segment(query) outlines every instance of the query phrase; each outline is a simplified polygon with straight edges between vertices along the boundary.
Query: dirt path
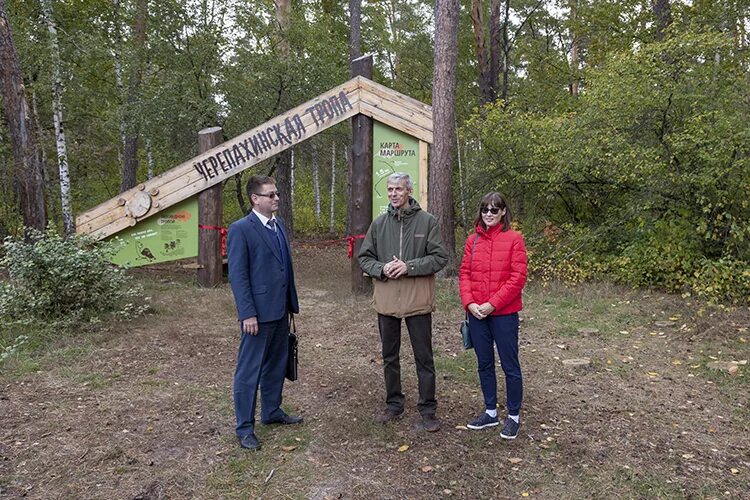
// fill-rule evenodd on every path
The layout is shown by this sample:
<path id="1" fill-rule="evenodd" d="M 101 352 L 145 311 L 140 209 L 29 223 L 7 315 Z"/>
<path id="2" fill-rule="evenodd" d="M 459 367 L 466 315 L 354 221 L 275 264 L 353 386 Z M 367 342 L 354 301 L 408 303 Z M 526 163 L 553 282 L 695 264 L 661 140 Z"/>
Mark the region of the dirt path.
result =
<path id="1" fill-rule="evenodd" d="M 592 285 L 575 290 L 529 287 L 521 326 L 525 395 L 521 436 L 515 442 L 503 442 L 496 430 L 470 432 L 461 427 L 482 408 L 473 352 L 462 352 L 456 326 L 462 314 L 455 296 L 455 282 L 440 283 L 439 309 L 434 318 L 434 342 L 437 359 L 439 410 L 444 429 L 432 435 L 423 431 L 417 421 L 415 371 L 407 339 L 401 349 L 407 411 L 403 420 L 389 426 L 377 426 L 371 418 L 382 403 L 382 369 L 374 311 L 349 293 L 348 264 L 340 249 L 306 247 L 295 252 L 302 310 L 297 326 L 301 336 L 301 379 L 285 388 L 285 408 L 304 415 L 306 424 L 292 428 L 257 428 L 264 450 L 253 454 L 243 452 L 234 442 L 231 382 L 238 342 L 230 289 L 197 290 L 188 276 L 143 274 L 156 312 L 134 322 L 109 325 L 55 342 L 49 352 L 32 363 L 8 365 L 0 377 L 0 498 L 431 498 L 443 496 L 482 498 L 640 498 L 645 497 L 746 498 L 750 488 L 750 395 L 746 365 L 738 364 L 734 376 L 706 368 L 711 361 L 742 361 L 750 358 L 750 312 L 707 310 L 676 297 Z M 591 367 L 571 370 L 562 364 L 563 359 L 590 357 Z M 578 333 L 580 327 L 595 328 L 598 332 Z"/>

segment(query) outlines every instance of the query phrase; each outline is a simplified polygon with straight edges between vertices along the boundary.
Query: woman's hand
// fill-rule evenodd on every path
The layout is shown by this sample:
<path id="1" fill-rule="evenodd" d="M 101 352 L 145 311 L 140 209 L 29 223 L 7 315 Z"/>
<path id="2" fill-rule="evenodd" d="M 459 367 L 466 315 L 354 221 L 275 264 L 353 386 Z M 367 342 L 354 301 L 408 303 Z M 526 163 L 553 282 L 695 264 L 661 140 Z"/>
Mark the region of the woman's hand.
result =
<path id="1" fill-rule="evenodd" d="M 493 312 L 495 311 L 495 307 L 493 306 L 488 302 L 487 302 L 477 307 L 480 314 L 484 317 L 488 316 L 489 315 Z"/>
<path id="2" fill-rule="evenodd" d="M 480 306 L 475 303 L 471 303 L 468 307 L 468 311 L 476 318 L 480 320 L 484 319 L 485 315 L 480 312 Z"/>

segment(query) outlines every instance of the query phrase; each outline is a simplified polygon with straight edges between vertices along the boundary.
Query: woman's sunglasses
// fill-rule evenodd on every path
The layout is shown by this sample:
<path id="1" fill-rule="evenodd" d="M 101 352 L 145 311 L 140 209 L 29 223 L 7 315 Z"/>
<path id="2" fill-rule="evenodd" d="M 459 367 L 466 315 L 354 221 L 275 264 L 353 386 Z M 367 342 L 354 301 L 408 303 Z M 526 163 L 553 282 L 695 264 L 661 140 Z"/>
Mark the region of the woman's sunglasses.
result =
<path id="1" fill-rule="evenodd" d="M 498 214 L 499 213 L 501 209 L 496 207 L 485 207 L 481 208 L 481 213 L 484 214 L 490 213 L 494 215 Z"/>

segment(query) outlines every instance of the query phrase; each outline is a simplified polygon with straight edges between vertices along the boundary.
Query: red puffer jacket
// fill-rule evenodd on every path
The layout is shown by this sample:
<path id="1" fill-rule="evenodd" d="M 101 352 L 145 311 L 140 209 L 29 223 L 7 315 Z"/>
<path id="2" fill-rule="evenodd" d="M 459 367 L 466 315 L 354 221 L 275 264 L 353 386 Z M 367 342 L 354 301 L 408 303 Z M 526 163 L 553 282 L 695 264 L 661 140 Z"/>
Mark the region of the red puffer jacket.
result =
<path id="1" fill-rule="evenodd" d="M 494 306 L 495 310 L 491 315 L 506 315 L 522 310 L 522 290 L 526 282 L 527 270 L 527 259 L 524 241 L 521 234 L 512 230 L 503 232 L 499 224 L 486 230 L 477 224 L 476 232 L 467 238 L 460 270 L 460 296 L 465 310 L 472 303 L 481 304 L 488 302 Z"/>

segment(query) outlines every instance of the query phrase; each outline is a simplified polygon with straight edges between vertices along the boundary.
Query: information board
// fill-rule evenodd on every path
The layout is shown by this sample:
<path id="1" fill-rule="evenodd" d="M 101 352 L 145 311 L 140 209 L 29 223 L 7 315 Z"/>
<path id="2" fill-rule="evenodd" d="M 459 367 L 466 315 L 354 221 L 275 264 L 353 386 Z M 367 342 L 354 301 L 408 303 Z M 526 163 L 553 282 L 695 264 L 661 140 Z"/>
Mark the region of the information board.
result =
<path id="1" fill-rule="evenodd" d="M 373 129 L 373 219 L 386 212 L 389 201 L 387 194 L 387 180 L 390 175 L 397 172 L 409 174 L 414 184 L 412 197 L 421 204 L 420 196 L 421 190 L 419 143 L 419 139 L 374 120 Z"/>
<path id="2" fill-rule="evenodd" d="M 121 242 L 121 247 L 112 259 L 112 263 L 126 267 L 136 267 L 149 264 L 160 263 L 187 258 L 196 257 L 198 253 L 198 206 L 197 195 L 167 209 L 154 216 L 141 221 L 131 228 L 123 230 L 111 239 Z"/>

